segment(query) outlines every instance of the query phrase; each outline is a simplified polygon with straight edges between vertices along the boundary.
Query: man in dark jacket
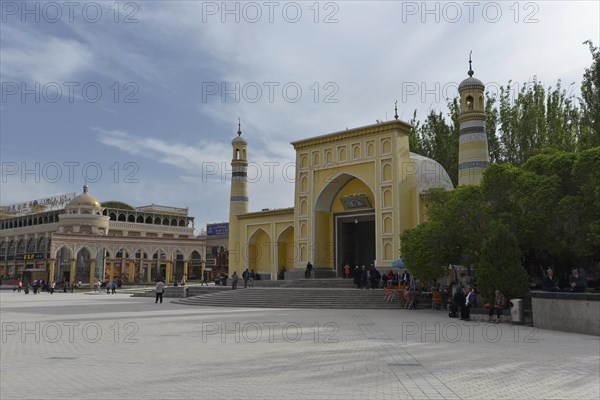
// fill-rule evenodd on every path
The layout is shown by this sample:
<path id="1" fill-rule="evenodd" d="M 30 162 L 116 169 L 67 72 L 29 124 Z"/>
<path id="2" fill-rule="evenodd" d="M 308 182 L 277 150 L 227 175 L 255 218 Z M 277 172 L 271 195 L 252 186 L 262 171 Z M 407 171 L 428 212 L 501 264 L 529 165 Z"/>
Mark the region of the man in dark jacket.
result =
<path id="1" fill-rule="evenodd" d="M 361 276 L 361 271 L 358 265 L 356 265 L 356 266 L 353 273 L 353 282 L 356 286 L 359 290 L 361 286 L 361 284 L 360 286 Z"/>
<path id="2" fill-rule="evenodd" d="M 586 283 L 584 277 L 579 274 L 579 270 L 576 268 L 574 268 L 570 277 L 569 278 L 569 287 L 570 291 L 577 292 L 582 292 L 584 291 L 586 287 Z"/>
<path id="3" fill-rule="evenodd" d="M 242 277 L 244 281 L 244 288 L 247 288 L 248 282 L 250 275 L 248 269 L 247 269 L 242 273 Z"/>
<path id="4" fill-rule="evenodd" d="M 545 291 L 553 292 L 558 291 L 560 290 L 556 283 L 554 282 L 553 277 L 553 272 L 552 268 L 547 270 L 547 275 L 543 278 L 542 285 L 542 289 Z"/>
<path id="5" fill-rule="evenodd" d="M 465 295 L 462 287 L 458 286 L 456 291 L 453 297 L 453 304 L 454 313 L 457 313 L 459 309 L 461 313 L 461 320 L 463 317 L 463 309 L 465 305 Z"/>
<path id="6" fill-rule="evenodd" d="M 467 294 L 465 300 L 464 309 L 463 307 L 463 312 L 461 312 L 461 320 L 470 321 L 470 311 L 471 307 L 475 304 L 475 293 L 474 289 L 471 287 L 466 289 Z"/>

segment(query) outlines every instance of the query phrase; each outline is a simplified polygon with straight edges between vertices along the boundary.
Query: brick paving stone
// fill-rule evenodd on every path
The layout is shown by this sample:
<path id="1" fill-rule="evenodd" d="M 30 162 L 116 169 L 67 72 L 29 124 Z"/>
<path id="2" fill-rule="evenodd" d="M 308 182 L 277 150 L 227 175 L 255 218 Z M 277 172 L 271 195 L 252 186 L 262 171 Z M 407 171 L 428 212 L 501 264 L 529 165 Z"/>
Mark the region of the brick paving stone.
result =
<path id="1" fill-rule="evenodd" d="M 332 310 L 217 308 L 184 306 L 171 303 L 155 304 L 151 298 L 131 298 L 126 295 L 90 296 L 82 293 L 49 295 L 44 293 L 36 296 L 9 292 L 0 294 L 0 321 L 2 325 L 0 360 L 0 399 L 166 399 L 511 399 L 600 399 L 600 342 L 598 337 L 481 322 L 461 322 L 431 310 Z"/>

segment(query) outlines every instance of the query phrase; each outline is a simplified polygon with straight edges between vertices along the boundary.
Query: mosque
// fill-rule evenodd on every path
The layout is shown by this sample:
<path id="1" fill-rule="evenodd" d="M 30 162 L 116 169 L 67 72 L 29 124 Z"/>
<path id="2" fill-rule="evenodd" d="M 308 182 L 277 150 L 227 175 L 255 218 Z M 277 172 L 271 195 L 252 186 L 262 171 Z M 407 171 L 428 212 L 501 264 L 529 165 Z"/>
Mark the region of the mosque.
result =
<path id="1" fill-rule="evenodd" d="M 294 203 L 293 207 L 249 213 L 247 170 L 250 147 L 240 128 L 231 143 L 233 152 L 229 224 L 229 273 L 241 272 L 247 268 L 273 279 L 285 268 L 286 277 L 301 278 L 309 261 L 313 265 L 316 277 L 330 277 L 341 276 L 344 265 L 374 265 L 381 269 L 389 269 L 400 257 L 401 244 L 400 235 L 404 230 L 413 228 L 425 220 L 424 197 L 429 189 L 438 187 L 452 190 L 453 186 L 449 175 L 438 162 L 411 152 L 409 146 L 410 125 L 398 119 L 397 110 L 394 120 L 317 136 L 292 142 L 296 155 L 296 173 Z M 484 170 L 489 164 L 487 138 L 485 130 L 484 84 L 475 78 L 469 61 L 468 77 L 461 82 L 458 88 L 460 98 L 459 185 L 479 184 Z"/>

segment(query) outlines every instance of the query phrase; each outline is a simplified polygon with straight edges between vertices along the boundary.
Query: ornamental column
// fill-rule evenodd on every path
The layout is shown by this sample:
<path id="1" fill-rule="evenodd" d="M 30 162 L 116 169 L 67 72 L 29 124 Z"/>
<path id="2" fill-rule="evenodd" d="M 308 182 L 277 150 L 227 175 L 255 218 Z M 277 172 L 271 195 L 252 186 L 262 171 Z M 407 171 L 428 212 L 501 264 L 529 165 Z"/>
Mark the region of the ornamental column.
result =
<path id="1" fill-rule="evenodd" d="M 95 275 L 96 259 L 91 259 L 90 262 L 90 289 L 93 289 L 95 284 Z"/>
<path id="2" fill-rule="evenodd" d="M 76 259 L 72 258 L 71 260 L 70 267 L 70 283 L 74 283 L 75 282 L 76 272 Z"/>
<path id="3" fill-rule="evenodd" d="M 48 281 L 50 282 L 54 282 L 55 280 L 55 259 L 53 258 L 50 259 L 49 270 L 49 277 Z"/>

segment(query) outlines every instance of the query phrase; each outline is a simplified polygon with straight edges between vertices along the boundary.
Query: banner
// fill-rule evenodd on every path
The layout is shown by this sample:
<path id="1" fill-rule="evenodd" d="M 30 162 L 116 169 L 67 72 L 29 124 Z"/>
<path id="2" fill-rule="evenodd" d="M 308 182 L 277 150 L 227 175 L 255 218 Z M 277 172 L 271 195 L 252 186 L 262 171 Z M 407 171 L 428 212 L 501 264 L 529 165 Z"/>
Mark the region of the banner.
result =
<path id="1" fill-rule="evenodd" d="M 72 200 L 76 197 L 76 192 L 42 198 L 24 202 L 3 206 L 2 207 L 2 214 L 9 215 L 20 215 L 63 209 Z"/>
<path id="2" fill-rule="evenodd" d="M 228 236 L 229 234 L 229 223 L 218 223 L 214 224 L 207 224 L 207 235 L 208 237 L 219 236 Z"/>

